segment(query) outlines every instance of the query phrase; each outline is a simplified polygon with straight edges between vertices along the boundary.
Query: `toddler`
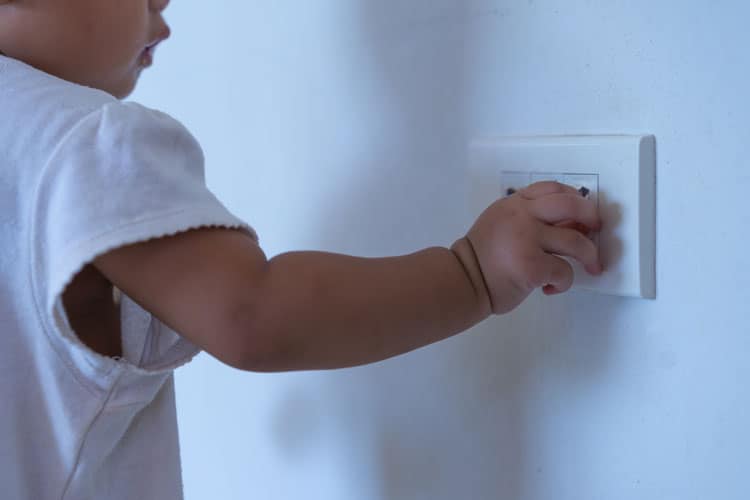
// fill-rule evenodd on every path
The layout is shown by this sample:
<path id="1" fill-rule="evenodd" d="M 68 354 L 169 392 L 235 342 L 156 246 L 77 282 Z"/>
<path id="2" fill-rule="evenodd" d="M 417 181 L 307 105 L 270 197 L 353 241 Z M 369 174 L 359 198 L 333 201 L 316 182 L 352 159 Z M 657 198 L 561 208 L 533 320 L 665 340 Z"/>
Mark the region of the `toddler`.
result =
<path id="1" fill-rule="evenodd" d="M 198 143 L 185 127 L 167 114 L 124 100 L 132 91 L 142 71 L 151 64 L 156 46 L 171 34 L 161 15 L 169 0 L 0 0 L 0 206 L 2 210 L 0 269 L 0 375 L 0 496 L 9 499 L 117 500 L 182 499 L 174 394 L 173 370 L 202 350 L 236 369 L 262 372 L 343 368 L 375 362 L 419 348 L 469 329 L 489 316 L 511 312 L 538 286 L 547 294 L 566 292 L 573 282 L 573 269 L 560 255 L 575 258 L 592 274 L 602 273 L 595 246 L 585 235 L 601 227 L 595 205 L 569 186 L 551 182 L 536 183 L 488 206 L 465 235 L 446 248 L 432 247 L 404 256 L 365 258 L 314 251 L 289 252 L 267 260 L 253 228 L 227 210 L 205 186 L 203 155 Z"/>

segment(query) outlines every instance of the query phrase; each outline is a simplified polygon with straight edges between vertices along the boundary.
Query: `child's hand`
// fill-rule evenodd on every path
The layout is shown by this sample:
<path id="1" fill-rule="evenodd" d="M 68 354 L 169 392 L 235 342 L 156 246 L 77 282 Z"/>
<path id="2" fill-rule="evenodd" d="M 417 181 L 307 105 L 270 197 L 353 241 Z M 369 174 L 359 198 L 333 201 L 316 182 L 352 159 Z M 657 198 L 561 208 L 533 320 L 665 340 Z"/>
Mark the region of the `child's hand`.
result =
<path id="1" fill-rule="evenodd" d="M 501 314 L 514 310 L 536 287 L 543 287 L 543 292 L 549 295 L 567 291 L 573 283 L 574 273 L 571 264 L 554 254 L 569 256 L 581 262 L 589 273 L 597 275 L 602 272 L 596 245 L 580 231 L 573 228 L 599 231 L 601 224 L 595 203 L 585 198 L 573 187 L 554 182 L 539 182 L 517 192 L 511 196 L 497 201 L 488 207 L 478 218 L 466 236 L 472 244 L 484 278 L 493 314 Z"/>

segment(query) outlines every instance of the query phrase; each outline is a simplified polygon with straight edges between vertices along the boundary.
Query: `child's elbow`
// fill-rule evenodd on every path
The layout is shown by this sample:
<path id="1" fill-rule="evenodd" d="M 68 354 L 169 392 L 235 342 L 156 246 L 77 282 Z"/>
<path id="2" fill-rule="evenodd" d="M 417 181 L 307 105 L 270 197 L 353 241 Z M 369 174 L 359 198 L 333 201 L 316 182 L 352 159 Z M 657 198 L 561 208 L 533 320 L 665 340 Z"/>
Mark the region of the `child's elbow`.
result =
<path id="1" fill-rule="evenodd" d="M 237 322 L 237 326 L 230 335 L 230 341 L 227 346 L 217 358 L 225 364 L 239 370 L 253 372 L 269 372 L 284 371 L 278 368 L 282 350 L 280 346 L 282 336 L 277 333 L 279 329 L 271 327 L 268 322 L 257 320 L 241 321 Z"/>

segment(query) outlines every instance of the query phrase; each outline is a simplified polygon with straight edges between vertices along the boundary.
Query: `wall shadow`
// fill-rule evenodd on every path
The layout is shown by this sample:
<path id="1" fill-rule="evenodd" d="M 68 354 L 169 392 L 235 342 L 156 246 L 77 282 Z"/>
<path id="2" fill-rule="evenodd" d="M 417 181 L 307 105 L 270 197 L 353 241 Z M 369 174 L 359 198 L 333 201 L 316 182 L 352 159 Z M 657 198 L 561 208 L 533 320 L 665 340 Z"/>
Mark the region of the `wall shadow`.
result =
<path id="1" fill-rule="evenodd" d="M 320 417 L 323 405 L 326 423 L 317 422 L 307 432 L 335 432 L 335 445 L 350 466 L 341 476 L 356 479 L 368 493 L 359 497 L 388 500 L 523 499 L 541 498 L 537 485 L 545 480 L 544 448 L 553 430 L 536 426 L 549 423 L 549 412 L 565 412 L 589 391 L 606 367 L 613 340 L 606 334 L 620 304 L 617 298 L 575 292 L 551 299 L 536 293 L 512 314 L 493 318 L 456 337 L 376 365 L 325 373 L 316 379 L 320 393 L 301 405 L 294 390 L 278 409 L 279 421 L 303 420 L 307 411 Z M 447 246 L 465 233 L 471 220 L 466 207 L 467 180 L 464 172 L 471 125 L 470 103 L 473 80 L 483 76 L 467 55 L 480 48 L 472 27 L 483 19 L 503 14 L 500 10 L 473 11 L 470 2 L 436 1 L 383 2 L 378 0 L 359 0 L 354 8 L 368 60 L 360 62 L 371 70 L 391 130 L 378 155 L 354 159 L 351 168 L 361 172 L 346 188 L 332 195 L 330 213 L 321 219 L 319 243 L 322 250 L 370 256 L 406 254 L 431 245 Z M 295 451 L 308 439 L 302 426 L 292 423 L 295 437 L 283 436 L 284 446 Z M 544 399 L 548 391 L 570 394 L 561 401 Z M 575 312 L 586 306 L 586 323 Z"/>

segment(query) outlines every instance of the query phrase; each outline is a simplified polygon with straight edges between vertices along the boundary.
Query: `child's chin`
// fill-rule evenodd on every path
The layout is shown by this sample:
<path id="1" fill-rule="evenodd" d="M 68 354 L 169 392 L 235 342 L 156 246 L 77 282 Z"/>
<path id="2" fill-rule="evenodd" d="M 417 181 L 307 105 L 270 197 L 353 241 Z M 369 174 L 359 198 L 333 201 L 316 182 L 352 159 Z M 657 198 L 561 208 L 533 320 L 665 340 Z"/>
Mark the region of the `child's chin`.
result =
<path id="1" fill-rule="evenodd" d="M 121 100 L 127 98 L 132 94 L 135 89 L 138 79 L 137 75 L 132 81 L 123 83 L 119 88 L 110 90 L 109 93 Z"/>

